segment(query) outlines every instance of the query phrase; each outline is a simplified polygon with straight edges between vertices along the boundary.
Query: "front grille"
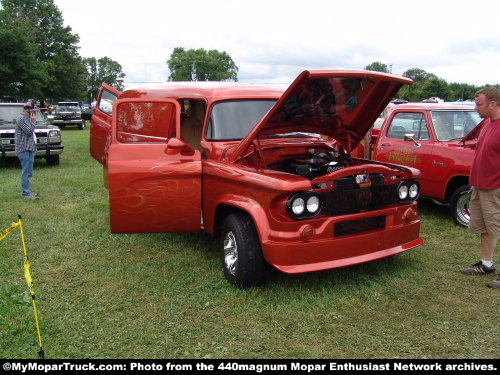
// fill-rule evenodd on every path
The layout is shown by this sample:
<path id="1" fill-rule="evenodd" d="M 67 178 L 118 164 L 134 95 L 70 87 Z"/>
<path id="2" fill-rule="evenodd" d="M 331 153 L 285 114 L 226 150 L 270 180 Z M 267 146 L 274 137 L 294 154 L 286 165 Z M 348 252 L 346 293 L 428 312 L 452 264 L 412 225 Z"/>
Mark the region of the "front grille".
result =
<path id="1" fill-rule="evenodd" d="M 371 174 L 369 175 L 372 186 L 381 186 L 385 183 L 384 182 L 385 179 L 383 174 Z"/>
<path id="2" fill-rule="evenodd" d="M 47 144 L 48 134 L 47 132 L 36 132 L 37 144 Z"/>
<path id="3" fill-rule="evenodd" d="M 0 144 L 4 146 L 13 145 L 15 144 L 15 134 L 13 133 L 3 133 L 5 134 L 0 134 L 0 138 L 1 140 Z M 35 132 L 36 136 L 37 144 L 47 144 L 48 135 L 46 131 L 42 132 Z"/>
<path id="4" fill-rule="evenodd" d="M 56 114 L 55 117 L 57 119 L 71 119 L 78 118 L 81 116 L 75 113 L 64 113 L 62 114 Z"/>
<path id="5" fill-rule="evenodd" d="M 353 234 L 377 229 L 381 229 L 385 227 L 385 216 L 377 216 L 377 217 L 355 220 L 348 221 L 336 223 L 334 227 L 334 236 L 340 236 Z"/>
<path id="6" fill-rule="evenodd" d="M 323 202 L 324 202 L 322 213 L 331 216 L 350 214 L 380 209 L 387 205 L 397 203 L 396 190 L 397 185 L 393 184 L 392 185 L 372 186 L 361 189 L 355 182 L 356 187 L 349 189 L 340 189 L 322 193 Z"/>
<path id="7" fill-rule="evenodd" d="M 355 189 L 359 187 L 359 186 L 355 181 L 354 177 L 343 177 L 345 178 L 341 178 L 334 181 L 334 190 L 342 191 Z"/>
<path id="8" fill-rule="evenodd" d="M 0 140 L 1 138 L 0 145 L 4 146 L 13 145 L 14 145 L 14 140 L 15 134 L 13 133 L 0 133 Z"/>

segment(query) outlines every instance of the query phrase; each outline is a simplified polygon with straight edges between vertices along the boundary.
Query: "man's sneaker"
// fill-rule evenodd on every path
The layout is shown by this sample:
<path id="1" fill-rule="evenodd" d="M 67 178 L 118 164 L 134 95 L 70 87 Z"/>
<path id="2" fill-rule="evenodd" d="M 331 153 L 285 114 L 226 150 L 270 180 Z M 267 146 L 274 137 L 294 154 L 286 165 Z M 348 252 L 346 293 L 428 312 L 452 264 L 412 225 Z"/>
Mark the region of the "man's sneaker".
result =
<path id="1" fill-rule="evenodd" d="M 488 274 L 495 273 L 496 270 L 495 265 L 489 267 L 483 264 L 481 260 L 471 266 L 461 269 L 461 273 L 469 275 L 483 275 Z"/>
<path id="2" fill-rule="evenodd" d="M 33 200 L 37 199 L 37 196 L 35 194 L 32 194 L 28 195 L 24 195 L 22 196 L 24 199 Z"/>
<path id="3" fill-rule="evenodd" d="M 492 281 L 487 284 L 487 286 L 491 288 L 495 288 L 500 289 L 500 278 L 497 279 Z"/>

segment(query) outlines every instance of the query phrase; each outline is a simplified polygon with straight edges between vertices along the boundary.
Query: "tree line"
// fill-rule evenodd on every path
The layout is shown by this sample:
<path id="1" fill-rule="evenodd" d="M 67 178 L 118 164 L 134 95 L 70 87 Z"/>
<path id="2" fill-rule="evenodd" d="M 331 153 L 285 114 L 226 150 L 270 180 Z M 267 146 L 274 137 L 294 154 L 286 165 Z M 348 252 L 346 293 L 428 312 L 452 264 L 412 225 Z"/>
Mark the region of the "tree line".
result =
<path id="1" fill-rule="evenodd" d="M 69 99 L 74 100 L 89 101 L 95 98 L 102 82 L 106 82 L 122 91 L 125 75 L 120 64 L 108 57 L 82 57 L 79 53 L 79 36 L 68 26 L 64 26 L 62 14 L 52 0 L 0 0 L 0 99 L 10 98 L 21 100 L 32 98 L 50 102 Z M 215 50 L 195 49 L 188 50 L 176 46 L 166 63 L 170 71 L 168 81 L 237 81 L 238 68 L 228 53 Z M 434 74 L 418 68 L 410 68 L 401 75 L 412 79 L 415 83 L 409 86 L 405 86 L 398 92 L 398 97 L 410 101 L 419 101 L 431 97 L 439 97 L 448 101 L 473 99 L 476 91 L 483 87 L 464 83 L 449 83 Z M 365 67 L 366 70 L 388 72 L 387 64 L 374 62 Z M 492 85 L 500 89 L 500 84 Z"/>
<path id="2" fill-rule="evenodd" d="M 0 99 L 23 100 L 30 98 L 38 99 L 43 103 L 64 100 L 92 101 L 96 96 L 102 82 L 105 82 L 122 91 L 125 76 L 119 63 L 108 57 L 82 57 L 79 53 L 79 36 L 68 26 L 64 26 L 62 14 L 52 0 L 0 0 L 0 66 Z M 177 46 L 166 63 L 171 71 L 168 81 L 215 80 L 237 80 L 238 67 L 227 53 L 215 50 L 195 49 L 186 50 Z"/>
<path id="3" fill-rule="evenodd" d="M 492 86 L 500 89 L 500 84 L 489 84 L 480 86 L 464 83 L 450 83 L 434 74 L 419 68 L 411 68 L 402 73 L 402 76 L 412 79 L 415 83 L 412 85 L 406 85 L 400 89 L 397 95 L 399 99 L 404 99 L 413 102 L 421 101 L 433 97 L 438 97 L 447 101 L 469 100 L 474 98 L 477 91 L 487 86 Z M 368 65 L 363 69 L 389 73 L 388 65 L 377 61 Z"/>
<path id="4" fill-rule="evenodd" d="M 122 90 L 125 75 L 119 63 L 107 57 L 81 57 L 78 50 L 79 36 L 68 26 L 64 26 L 62 14 L 52 0 L 0 0 L 0 99 L 24 100 L 30 98 L 51 102 L 68 99 L 75 100 L 88 101 L 95 97 L 100 84 L 104 81 Z"/>

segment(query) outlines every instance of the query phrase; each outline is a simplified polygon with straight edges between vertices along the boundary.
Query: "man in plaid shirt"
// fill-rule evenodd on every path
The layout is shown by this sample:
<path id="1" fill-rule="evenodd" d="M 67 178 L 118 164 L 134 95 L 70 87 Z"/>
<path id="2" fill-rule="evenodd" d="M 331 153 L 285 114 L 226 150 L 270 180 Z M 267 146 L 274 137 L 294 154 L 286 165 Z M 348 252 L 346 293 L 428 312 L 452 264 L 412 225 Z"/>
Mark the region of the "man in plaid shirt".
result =
<path id="1" fill-rule="evenodd" d="M 31 190 L 30 180 L 32 176 L 33 172 L 34 158 L 36 150 L 36 137 L 34 132 L 36 124 L 36 113 L 32 102 L 28 101 L 24 107 L 24 110 L 17 119 L 15 131 L 15 151 L 21 163 L 22 170 L 21 175 L 22 197 L 26 199 L 36 199 L 36 195 Z"/>

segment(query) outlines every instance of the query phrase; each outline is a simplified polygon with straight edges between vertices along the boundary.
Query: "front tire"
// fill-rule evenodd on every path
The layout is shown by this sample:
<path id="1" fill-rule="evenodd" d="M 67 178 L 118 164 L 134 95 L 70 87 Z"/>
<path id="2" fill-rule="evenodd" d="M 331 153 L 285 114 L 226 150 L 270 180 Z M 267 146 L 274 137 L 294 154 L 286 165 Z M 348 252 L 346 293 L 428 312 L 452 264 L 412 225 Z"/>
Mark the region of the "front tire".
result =
<path id="1" fill-rule="evenodd" d="M 450 213 L 455 223 L 463 227 L 467 227 L 470 221 L 470 215 L 469 206 L 471 195 L 471 189 L 469 185 L 463 185 L 455 190 L 451 196 L 449 208 L 450 208 Z"/>
<path id="2" fill-rule="evenodd" d="M 260 243 L 253 221 L 247 214 L 241 213 L 234 213 L 227 216 L 224 221 L 221 235 L 220 246 L 222 265 L 225 276 L 230 283 L 239 287 L 245 288 L 264 284 L 267 279 L 268 273 L 268 265 L 263 256 Z"/>

